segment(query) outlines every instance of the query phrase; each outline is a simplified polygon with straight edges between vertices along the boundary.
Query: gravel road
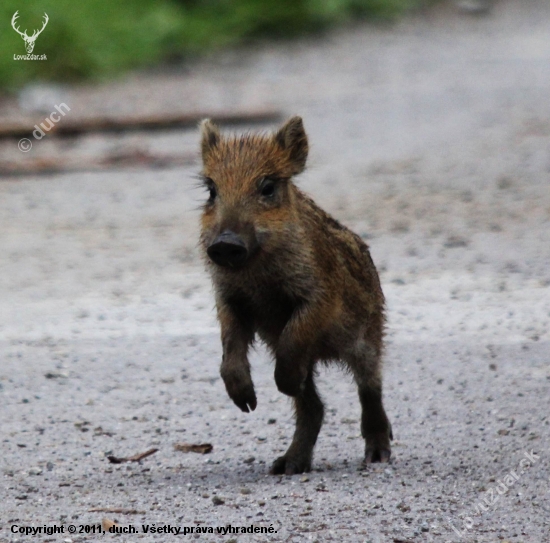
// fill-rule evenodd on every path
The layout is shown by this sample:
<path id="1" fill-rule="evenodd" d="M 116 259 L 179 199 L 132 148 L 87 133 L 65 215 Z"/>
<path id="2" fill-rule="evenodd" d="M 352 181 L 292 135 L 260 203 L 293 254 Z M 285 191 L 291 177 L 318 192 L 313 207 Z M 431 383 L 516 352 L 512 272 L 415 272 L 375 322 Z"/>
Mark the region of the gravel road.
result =
<path id="1" fill-rule="evenodd" d="M 359 426 L 359 403 L 352 379 L 336 370 L 322 370 L 319 384 L 328 412 L 317 444 L 312 473 L 303 476 L 275 477 L 267 475 L 269 463 L 287 447 L 294 428 L 290 401 L 275 389 L 272 363 L 260 344 L 251 360 L 259 403 L 255 413 L 243 414 L 229 400 L 218 374 L 221 352 L 210 284 L 196 252 L 198 207 L 204 195 L 192 179 L 199 166 L 159 170 L 141 169 L 1 179 L 0 184 L 0 379 L 1 469 L 0 541 L 105 541 L 115 536 L 68 532 L 70 526 L 97 525 L 105 517 L 139 533 L 116 536 L 118 541 L 280 541 L 545 543 L 550 541 L 550 98 L 550 4 L 546 1 L 501 1 L 484 17 L 465 16 L 448 3 L 392 27 L 357 26 L 319 38 L 235 51 L 184 68 L 135 75 L 105 86 L 68 88 L 65 100 L 75 116 L 111 112 L 238 108 L 269 104 L 289 114 L 302 114 L 312 144 L 309 169 L 297 182 L 325 208 L 368 240 L 389 305 L 384 400 L 395 434 L 392 463 L 359 470 L 363 449 Z M 149 149 L 199 151 L 194 131 L 109 137 L 89 136 L 75 142 L 37 141 L 31 152 L 92 153 L 105 148 L 141 145 Z M 23 535 L 14 528 L 63 525 L 63 535 Z M 174 450 L 175 443 L 211 443 L 214 451 L 205 455 Z M 106 456 L 127 457 L 152 448 L 159 451 L 139 462 L 110 464 Z M 269 533 L 215 533 L 227 525 L 271 529 Z M 142 525 L 183 529 L 181 535 L 143 533 Z M 2 156 L 19 153 L 12 142 L 0 148 Z"/>

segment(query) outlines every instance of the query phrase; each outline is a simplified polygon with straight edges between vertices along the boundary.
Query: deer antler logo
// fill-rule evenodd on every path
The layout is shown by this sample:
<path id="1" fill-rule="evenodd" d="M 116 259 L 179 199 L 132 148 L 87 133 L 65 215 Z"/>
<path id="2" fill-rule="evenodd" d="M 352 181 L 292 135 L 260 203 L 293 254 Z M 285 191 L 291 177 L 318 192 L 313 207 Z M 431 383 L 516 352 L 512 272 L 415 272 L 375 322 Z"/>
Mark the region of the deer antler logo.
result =
<path id="1" fill-rule="evenodd" d="M 18 17 L 18 11 L 16 11 L 12 19 L 11 23 L 13 28 L 17 33 L 21 35 L 25 43 L 25 47 L 28 54 L 32 53 L 37 38 L 46 26 L 49 20 L 48 16 L 45 12 L 44 17 L 43 27 L 39 30 L 34 30 L 32 35 L 30 36 L 27 35 L 27 31 L 21 32 L 17 26 L 16 28 L 16 21 Z"/>

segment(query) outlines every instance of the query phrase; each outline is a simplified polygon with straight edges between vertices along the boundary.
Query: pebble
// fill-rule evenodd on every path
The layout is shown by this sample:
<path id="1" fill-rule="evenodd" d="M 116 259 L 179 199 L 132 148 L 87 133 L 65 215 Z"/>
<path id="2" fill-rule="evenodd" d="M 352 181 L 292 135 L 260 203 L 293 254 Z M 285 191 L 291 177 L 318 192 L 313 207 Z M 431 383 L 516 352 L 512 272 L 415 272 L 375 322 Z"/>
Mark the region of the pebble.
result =
<path id="1" fill-rule="evenodd" d="M 460 236 L 451 235 L 447 239 L 444 244 L 444 247 L 449 248 L 459 248 L 468 246 L 468 240 Z"/>
<path id="2" fill-rule="evenodd" d="M 29 469 L 29 475 L 41 475 L 43 471 L 42 470 L 41 468 L 37 467 L 33 467 Z"/>

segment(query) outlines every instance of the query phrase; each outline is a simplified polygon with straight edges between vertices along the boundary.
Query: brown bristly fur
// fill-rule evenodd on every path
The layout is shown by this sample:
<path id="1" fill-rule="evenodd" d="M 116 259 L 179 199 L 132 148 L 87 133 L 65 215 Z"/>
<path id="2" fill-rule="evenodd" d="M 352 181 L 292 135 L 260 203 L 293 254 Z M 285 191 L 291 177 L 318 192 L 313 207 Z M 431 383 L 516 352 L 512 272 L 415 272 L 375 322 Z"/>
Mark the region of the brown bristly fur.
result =
<path id="1" fill-rule="evenodd" d="M 316 363 L 337 361 L 349 369 L 357 382 L 362 410 L 362 433 L 365 439 L 365 463 L 390 460 L 391 427 L 382 404 L 381 362 L 384 328 L 384 299 L 377 272 L 367 246 L 360 238 L 321 209 L 292 182 L 292 178 L 304 170 L 308 152 L 308 144 L 301 118 L 293 117 L 274 134 L 250 134 L 226 137 L 208 120 L 202 122 L 203 176 L 212 196 L 204 207 L 201 222 L 201 244 L 205 251 L 225 232 L 235 233 L 246 247 L 249 255 L 245 263 L 235 267 L 219 265 L 207 258 L 207 265 L 213 280 L 223 348 L 221 373 L 229 395 L 244 412 L 256 408 L 256 399 L 247 355 L 249 347 L 257 335 L 265 342 L 275 358 L 275 382 L 280 391 L 293 397 L 296 414 L 296 431 L 288 451 L 274 462 L 270 472 L 292 474 L 310 470 L 313 450 L 323 419 L 323 404 L 317 393 L 314 381 Z"/>

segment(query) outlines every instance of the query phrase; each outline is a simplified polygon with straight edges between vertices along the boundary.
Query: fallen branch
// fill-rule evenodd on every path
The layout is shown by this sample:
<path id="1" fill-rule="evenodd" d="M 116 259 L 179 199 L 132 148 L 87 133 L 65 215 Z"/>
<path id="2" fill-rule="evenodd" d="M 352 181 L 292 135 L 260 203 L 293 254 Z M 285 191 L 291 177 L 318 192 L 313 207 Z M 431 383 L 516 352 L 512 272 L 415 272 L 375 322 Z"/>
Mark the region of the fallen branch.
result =
<path id="1" fill-rule="evenodd" d="M 158 154 L 139 149 L 131 149 L 110 153 L 101 157 L 92 159 L 63 157 L 34 158 L 27 156 L 15 161 L 0 161 L 0 176 L 13 176 L 47 174 L 75 172 L 114 170 L 128 168 L 148 168 L 161 169 L 173 167 L 195 165 L 197 157 L 194 153 L 168 154 Z"/>
<path id="2" fill-rule="evenodd" d="M 205 112 L 199 112 L 179 114 L 117 117 L 99 117 L 80 119 L 71 119 L 70 116 L 65 117 L 52 127 L 47 133 L 48 135 L 65 136 L 74 136 L 89 133 L 116 133 L 130 131 L 144 131 L 163 130 L 177 128 L 195 128 L 200 121 L 205 118 L 210 118 L 218 124 L 228 126 L 248 124 L 265 124 L 279 122 L 283 116 L 279 111 L 265 109 L 239 112 L 223 112 L 219 113 Z M 36 127 L 28 122 L 13 122 L 0 125 L 0 138 L 15 138 L 28 137 Z"/>
<path id="3" fill-rule="evenodd" d="M 147 512 L 143 511 L 140 511 L 135 509 L 115 508 L 104 508 L 98 507 L 100 508 L 93 508 L 88 510 L 88 512 L 100 512 L 120 514 L 144 514 Z"/>
<path id="4" fill-rule="evenodd" d="M 184 453 L 192 452 L 202 454 L 208 454 L 213 450 L 213 446 L 209 443 L 199 444 L 176 443 L 173 448 L 177 451 L 186 452 Z"/>
<path id="5" fill-rule="evenodd" d="M 118 464 L 126 462 L 139 462 L 143 459 L 157 452 L 159 450 L 156 448 L 152 448 L 147 451 L 128 457 L 124 457 L 106 456 L 110 463 Z"/>

